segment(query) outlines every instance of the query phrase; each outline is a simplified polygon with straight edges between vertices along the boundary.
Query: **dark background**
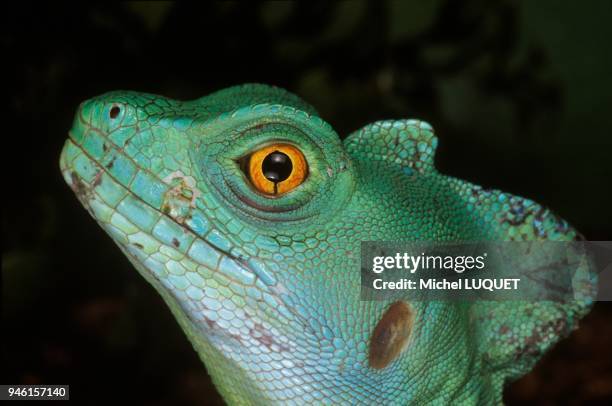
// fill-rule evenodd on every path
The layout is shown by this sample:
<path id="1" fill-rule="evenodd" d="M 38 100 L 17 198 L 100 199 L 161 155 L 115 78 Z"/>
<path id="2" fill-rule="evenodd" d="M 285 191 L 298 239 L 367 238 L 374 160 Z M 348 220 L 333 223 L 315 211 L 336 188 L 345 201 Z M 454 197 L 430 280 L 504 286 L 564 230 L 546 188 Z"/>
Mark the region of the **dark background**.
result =
<path id="1" fill-rule="evenodd" d="M 531 198 L 552 208 L 592 240 L 611 240 L 612 118 L 612 3 L 608 1 L 571 2 L 543 1 L 434 1 L 410 2 L 347 2 L 171 4 L 142 2 L 104 5 L 13 3 L 3 12 L 2 44 L 8 107 L 2 128 L 3 195 L 2 230 L 3 323 L 2 328 L 2 383 L 71 384 L 71 399 L 90 404 L 109 404 L 120 395 L 132 402 L 156 405 L 204 404 L 221 402 L 203 367 L 163 303 L 86 213 L 59 174 L 58 157 L 78 102 L 115 88 L 145 91 L 182 99 L 196 98 L 227 86 L 248 82 L 264 82 L 287 88 L 313 104 L 342 137 L 375 119 L 424 118 L 435 127 L 441 142 L 436 161 L 442 172 Z M 533 372 L 508 387 L 504 397 L 509 404 L 603 402 L 612 398 L 612 309 L 609 303 L 598 303 L 576 332 L 544 357 Z"/>

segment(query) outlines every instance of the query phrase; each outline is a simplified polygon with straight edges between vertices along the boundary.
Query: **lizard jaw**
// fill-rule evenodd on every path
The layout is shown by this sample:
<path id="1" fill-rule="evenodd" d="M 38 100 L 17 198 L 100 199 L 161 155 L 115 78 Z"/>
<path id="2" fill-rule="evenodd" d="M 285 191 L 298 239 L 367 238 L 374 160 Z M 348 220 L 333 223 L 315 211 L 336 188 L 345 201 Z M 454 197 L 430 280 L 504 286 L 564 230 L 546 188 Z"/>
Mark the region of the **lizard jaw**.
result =
<path id="1" fill-rule="evenodd" d="M 61 171 L 65 180 L 75 193 L 81 203 L 118 246 L 143 277 L 156 288 L 168 303 L 177 317 L 185 319 L 216 347 L 224 348 L 223 352 L 233 352 L 254 346 L 264 347 L 266 351 L 277 352 L 290 351 L 291 342 L 276 326 L 270 325 L 266 320 L 277 318 L 279 309 L 289 314 L 278 294 L 283 291 L 277 283 L 270 287 L 271 277 L 259 262 L 238 258 L 230 253 L 215 246 L 192 230 L 185 220 L 184 207 L 169 198 L 164 203 L 168 210 L 157 210 L 146 202 L 136 197 L 109 172 L 109 168 L 102 165 L 90 156 L 86 150 L 70 138 L 63 149 L 60 160 Z M 191 186 L 182 174 L 175 174 L 166 181 L 180 179 L 180 187 Z M 181 200 L 181 190 L 174 186 L 168 196 Z M 143 212 L 154 219 L 149 222 L 156 224 L 150 227 L 143 224 Z M 247 303 L 240 306 L 235 300 L 245 295 Z"/>

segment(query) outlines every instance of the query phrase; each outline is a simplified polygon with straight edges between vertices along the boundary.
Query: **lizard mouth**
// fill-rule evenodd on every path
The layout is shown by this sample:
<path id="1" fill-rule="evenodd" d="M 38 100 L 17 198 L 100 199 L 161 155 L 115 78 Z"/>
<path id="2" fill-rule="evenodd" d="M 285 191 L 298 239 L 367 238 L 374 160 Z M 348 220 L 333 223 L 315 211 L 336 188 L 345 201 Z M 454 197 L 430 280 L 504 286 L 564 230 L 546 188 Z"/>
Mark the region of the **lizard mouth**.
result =
<path id="1" fill-rule="evenodd" d="M 197 190 L 178 175 L 157 182 L 166 189 L 157 205 L 135 194 L 126 185 L 135 185 L 137 174 L 127 181 L 117 167 L 126 156 L 116 148 L 114 157 L 94 157 L 85 145 L 71 134 L 61 153 L 60 166 L 64 178 L 83 205 L 100 225 L 107 232 L 145 279 L 154 286 L 166 301 L 180 323 L 181 319 L 176 312 L 178 308 L 196 328 L 203 331 L 208 338 L 219 345 L 226 345 L 230 342 L 244 347 L 249 340 L 269 347 L 271 351 L 289 350 L 288 342 L 277 328 L 262 321 L 261 312 L 278 314 L 279 308 L 286 308 L 273 286 L 277 284 L 273 276 L 257 258 L 247 258 L 236 255 L 210 241 L 217 233 L 203 234 L 198 228 L 198 221 L 203 214 L 181 195 L 182 188 L 191 187 L 191 200 Z M 178 176 L 179 184 L 171 184 Z"/>

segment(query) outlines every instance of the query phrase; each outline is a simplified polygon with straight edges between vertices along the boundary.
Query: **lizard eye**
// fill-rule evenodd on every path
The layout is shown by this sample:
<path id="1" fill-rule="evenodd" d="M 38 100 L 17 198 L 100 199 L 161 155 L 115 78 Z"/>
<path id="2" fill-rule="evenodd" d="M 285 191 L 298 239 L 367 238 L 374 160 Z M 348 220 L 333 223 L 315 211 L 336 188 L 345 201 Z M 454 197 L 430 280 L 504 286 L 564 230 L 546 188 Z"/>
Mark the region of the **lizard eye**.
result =
<path id="1" fill-rule="evenodd" d="M 273 144 L 260 149 L 248 156 L 244 166 L 244 171 L 252 184 L 256 190 L 270 197 L 277 197 L 293 190 L 305 181 L 308 171 L 308 165 L 302 152 L 294 146 L 289 144 Z"/>

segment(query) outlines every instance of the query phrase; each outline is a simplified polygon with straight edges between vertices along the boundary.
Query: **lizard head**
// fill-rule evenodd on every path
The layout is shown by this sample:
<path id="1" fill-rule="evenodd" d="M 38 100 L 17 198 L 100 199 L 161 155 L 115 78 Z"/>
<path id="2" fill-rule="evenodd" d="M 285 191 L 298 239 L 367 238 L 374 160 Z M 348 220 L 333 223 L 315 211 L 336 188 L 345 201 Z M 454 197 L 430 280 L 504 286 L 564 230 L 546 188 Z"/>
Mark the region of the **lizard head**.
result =
<path id="1" fill-rule="evenodd" d="M 343 240 L 351 238 L 349 223 L 340 235 L 330 230 L 350 201 L 356 184 L 351 162 L 337 134 L 300 99 L 277 88 L 257 85 L 233 88 L 187 103 L 135 92 L 111 92 L 81 103 L 61 156 L 61 171 L 81 202 L 147 281 L 158 290 L 195 346 L 221 391 L 229 399 L 249 393 L 260 393 L 265 399 L 287 399 L 324 381 L 319 358 L 322 353 L 342 352 L 344 344 L 335 330 L 343 319 L 337 317 L 345 281 L 341 275 L 356 258 Z M 347 358 L 347 371 L 358 361 Z M 295 371 L 293 376 L 280 374 L 284 371 Z"/>
<path id="2" fill-rule="evenodd" d="M 160 293 L 199 354 L 223 396 L 230 402 L 320 402 L 336 398 L 337 402 L 405 402 L 436 399 L 484 399 L 499 402 L 504 378 L 503 369 L 481 354 L 502 345 L 486 336 L 488 330 L 528 331 L 526 319 L 493 318 L 494 309 L 483 308 L 486 344 L 481 351 L 472 322 L 480 317 L 467 306 L 441 303 L 371 302 L 360 300 L 359 250 L 361 241 L 400 240 L 476 240 L 501 236 L 508 231 L 493 224 L 517 224 L 517 228 L 537 220 L 537 231 L 572 233 L 564 223 L 547 222 L 548 214 L 533 202 L 492 192 L 439 174 L 432 168 L 436 140 L 428 124 L 414 120 L 375 123 L 341 141 L 334 131 L 308 104 L 281 89 L 260 85 L 247 85 L 227 89 L 188 103 L 137 92 L 111 92 L 84 102 L 79 108 L 59 162 L 64 177 L 82 203 L 143 276 Z M 517 335 L 503 354 L 511 363 L 515 375 L 533 365 L 530 357 L 520 369 L 515 361 L 535 340 Z M 537 336 L 550 341 L 537 346 L 539 352 L 557 337 L 539 330 Z M 486 358 L 492 372 L 483 376 L 480 360 Z"/>

